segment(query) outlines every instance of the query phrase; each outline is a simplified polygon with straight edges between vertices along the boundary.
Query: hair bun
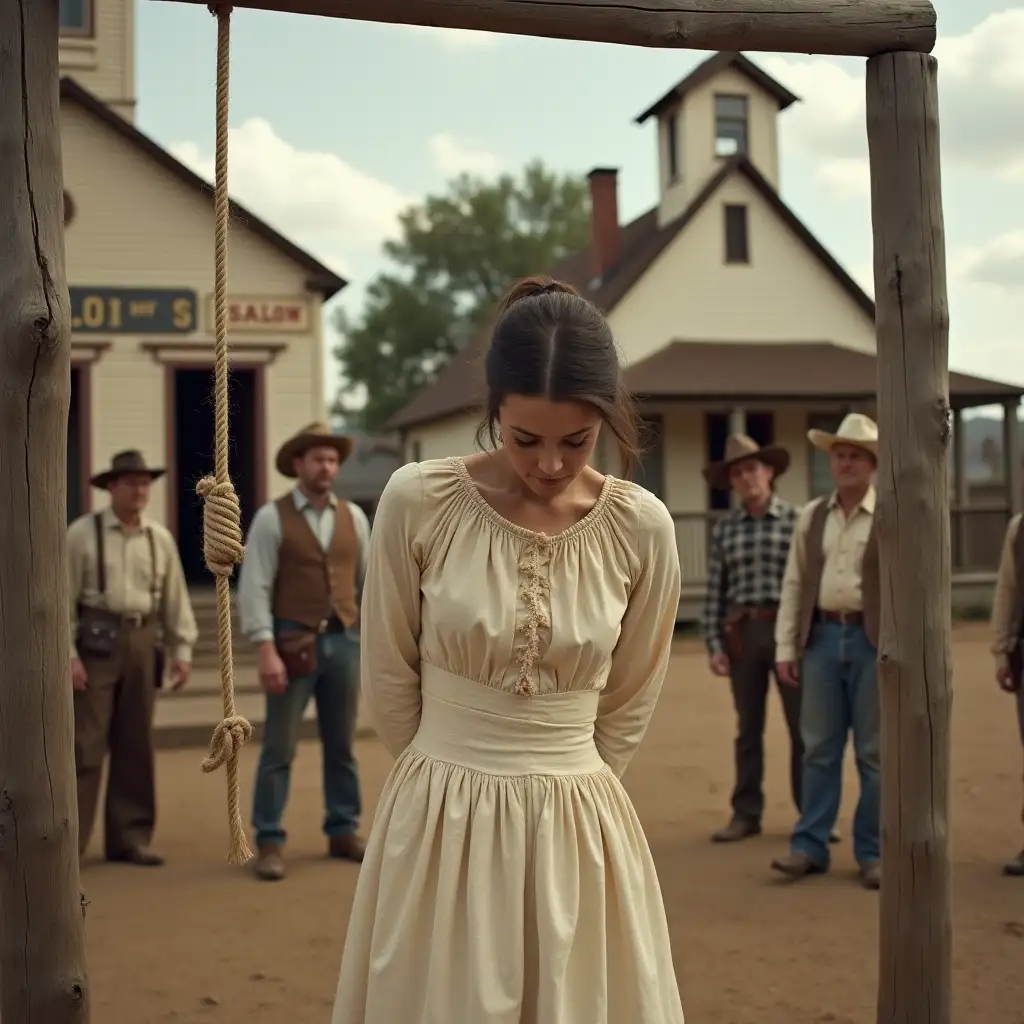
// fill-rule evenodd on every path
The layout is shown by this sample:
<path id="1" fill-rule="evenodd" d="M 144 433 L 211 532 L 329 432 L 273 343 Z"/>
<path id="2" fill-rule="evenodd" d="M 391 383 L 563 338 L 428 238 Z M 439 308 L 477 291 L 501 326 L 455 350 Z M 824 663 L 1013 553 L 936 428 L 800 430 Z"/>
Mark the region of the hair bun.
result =
<path id="1" fill-rule="evenodd" d="M 499 305 L 498 312 L 500 316 L 507 312 L 514 304 L 523 299 L 550 294 L 563 294 L 579 296 L 578 291 L 569 284 L 555 280 L 549 277 L 538 275 L 524 278 L 514 282 L 504 295 Z"/>

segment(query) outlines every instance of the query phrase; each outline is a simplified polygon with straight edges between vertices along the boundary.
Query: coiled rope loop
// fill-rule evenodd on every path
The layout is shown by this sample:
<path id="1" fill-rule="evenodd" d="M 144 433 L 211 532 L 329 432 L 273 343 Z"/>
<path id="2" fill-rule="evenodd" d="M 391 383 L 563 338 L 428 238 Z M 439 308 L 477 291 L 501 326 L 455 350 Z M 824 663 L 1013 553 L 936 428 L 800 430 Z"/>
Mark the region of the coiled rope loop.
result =
<path id="1" fill-rule="evenodd" d="M 224 717 L 212 735 L 208 757 L 202 763 L 202 771 L 209 773 L 226 764 L 230 839 L 228 862 L 241 865 L 252 857 L 241 816 L 238 758 L 241 749 L 252 737 L 252 725 L 235 711 L 232 626 L 229 578 L 244 556 L 240 503 L 228 472 L 229 418 L 227 315 L 227 258 L 229 219 L 228 172 L 228 128 L 231 6 L 210 4 L 209 10 L 218 20 L 216 112 L 215 225 L 215 272 L 214 295 L 215 323 L 215 475 L 200 479 L 196 491 L 204 500 L 203 529 L 203 549 L 206 566 L 215 575 L 218 618 L 218 643 Z"/>

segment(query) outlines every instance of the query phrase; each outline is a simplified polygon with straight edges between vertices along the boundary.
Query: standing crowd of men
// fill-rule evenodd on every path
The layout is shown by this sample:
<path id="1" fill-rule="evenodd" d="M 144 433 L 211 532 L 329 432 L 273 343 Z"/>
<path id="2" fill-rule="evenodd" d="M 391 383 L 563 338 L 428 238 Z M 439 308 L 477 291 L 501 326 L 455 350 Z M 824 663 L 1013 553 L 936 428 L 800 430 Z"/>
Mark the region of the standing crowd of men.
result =
<path id="1" fill-rule="evenodd" d="M 852 740 L 861 793 L 853 817 L 853 851 L 862 885 L 875 891 L 880 885 L 880 712 L 876 668 L 880 606 L 880 567 L 874 524 L 879 429 L 867 415 L 850 413 L 834 433 L 809 430 L 810 444 L 827 453 L 835 490 L 799 510 L 775 493 L 775 480 L 789 468 L 789 452 L 776 445 L 761 446 L 743 434 L 728 438 L 724 459 L 704 469 L 710 486 L 735 492 L 735 506 L 716 524 L 712 535 L 703 625 L 712 673 L 730 679 L 737 721 L 732 819 L 711 837 L 717 842 L 735 842 L 760 834 L 764 802 L 764 731 L 771 676 L 777 683 L 790 741 L 790 780 L 797 817 L 788 855 L 773 860 L 771 868 L 794 880 L 828 871 L 842 792 L 843 763 L 848 739 Z M 997 686 L 1015 697 L 1024 745 L 1024 532 L 1019 514 L 1009 522 L 1001 558 L 991 619 Z M 1024 876 L 1024 849 L 1003 867 L 1007 875 Z"/>
<path id="2" fill-rule="evenodd" d="M 370 527 L 361 508 L 335 498 L 332 484 L 353 443 L 317 422 L 282 444 L 276 456 L 277 472 L 297 482 L 289 492 L 258 510 L 250 526 L 238 597 L 242 631 L 258 650 L 259 679 L 266 698 L 265 728 L 256 780 L 252 821 L 257 840 L 256 877 L 272 882 L 285 876 L 283 819 L 301 723 L 310 698 L 315 700 L 323 753 L 324 829 L 329 857 L 360 862 L 365 848 L 358 832 L 362 798 L 353 750 L 358 694 L 358 607 Z M 99 802 L 104 761 L 109 761 L 104 816 L 105 858 L 153 868 L 164 860 L 151 846 L 156 818 L 153 718 L 157 691 L 167 680 L 175 690 L 186 686 L 198 633 L 177 545 L 170 531 L 146 515 L 151 486 L 166 470 L 149 466 L 140 452 L 131 449 L 114 455 L 110 467 L 90 479 L 93 487 L 109 492 L 109 506 L 71 522 L 67 538 L 73 647 L 70 669 L 73 690 L 80 857 L 89 845 Z"/>
<path id="3" fill-rule="evenodd" d="M 793 880 L 828 871 L 840 803 L 846 742 L 851 736 L 861 789 L 852 824 L 853 851 L 864 887 L 880 887 L 880 716 L 876 669 L 880 598 L 879 562 L 874 526 L 878 428 L 868 416 L 851 412 L 834 433 L 810 430 L 809 441 L 828 455 L 835 490 L 798 510 L 775 492 L 775 482 L 789 467 L 788 451 L 738 434 L 728 438 L 724 459 L 704 469 L 710 486 L 735 492 L 736 506 L 717 522 L 712 536 L 703 622 L 712 673 L 730 680 L 737 719 L 732 819 L 711 838 L 723 844 L 747 839 L 761 832 L 767 695 L 774 675 L 789 735 L 791 794 L 798 815 L 789 854 L 772 861 L 772 868 Z M 243 633 L 258 650 L 258 675 L 266 700 L 266 723 L 256 778 L 252 821 L 257 843 L 256 877 L 270 882 L 285 877 L 283 816 L 305 707 L 314 699 L 323 751 L 324 829 L 329 857 L 360 862 L 365 848 L 358 831 L 362 798 L 353 748 L 358 698 L 358 612 L 370 527 L 363 511 L 333 495 L 333 483 L 353 444 L 321 423 L 310 425 L 282 445 L 275 458 L 278 472 L 297 482 L 290 491 L 258 510 L 250 526 L 237 596 Z M 68 531 L 75 735 L 80 855 L 89 845 L 99 802 L 103 763 L 110 759 L 104 813 L 106 859 L 156 867 L 164 860 L 151 846 L 156 817 L 153 717 L 157 691 L 166 681 L 177 690 L 187 685 L 197 628 L 176 543 L 168 529 L 145 515 L 152 483 L 165 473 L 134 450 L 119 453 L 90 483 L 109 494 L 109 506 L 74 520 Z M 991 615 L 996 683 L 1015 699 L 1024 744 L 1023 636 L 1024 632 L 1024 532 L 1019 514 L 1008 523 Z M 1024 877 L 1024 849 L 1003 870 Z"/>

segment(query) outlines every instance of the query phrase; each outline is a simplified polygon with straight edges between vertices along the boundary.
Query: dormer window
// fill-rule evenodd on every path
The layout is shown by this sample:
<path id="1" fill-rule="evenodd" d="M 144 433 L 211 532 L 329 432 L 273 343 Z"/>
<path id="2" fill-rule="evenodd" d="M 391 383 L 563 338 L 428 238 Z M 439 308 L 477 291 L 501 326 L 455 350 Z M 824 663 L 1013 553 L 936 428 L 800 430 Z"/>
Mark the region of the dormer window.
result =
<path id="1" fill-rule="evenodd" d="M 715 98 L 715 150 L 716 156 L 725 158 L 748 153 L 748 100 L 746 96 L 717 94 Z"/>
<path id="2" fill-rule="evenodd" d="M 92 19 L 92 0 L 59 0 L 59 30 L 61 35 L 84 37 L 91 37 L 93 32 Z"/>

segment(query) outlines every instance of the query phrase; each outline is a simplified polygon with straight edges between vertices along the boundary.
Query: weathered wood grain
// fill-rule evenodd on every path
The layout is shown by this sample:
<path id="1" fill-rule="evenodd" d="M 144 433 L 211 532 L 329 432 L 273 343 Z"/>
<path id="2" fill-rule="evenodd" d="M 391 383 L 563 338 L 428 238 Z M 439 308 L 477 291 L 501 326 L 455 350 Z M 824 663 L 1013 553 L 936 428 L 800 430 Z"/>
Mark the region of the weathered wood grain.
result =
<path id="1" fill-rule="evenodd" d="M 70 324 L 64 265 L 62 177 L 58 85 L 58 6 L 56 0 L 0 0 L 0 375 L 0 1016 L 10 1024 L 88 1024 L 89 997 L 84 956 L 83 899 L 80 891 L 69 650 L 68 581 L 65 552 L 66 504 L 66 435 L 70 381 Z"/>
<path id="2" fill-rule="evenodd" d="M 936 16 L 931 0 L 636 0 L 626 3 L 621 0 L 236 0 L 230 6 L 378 22 L 443 27 L 651 47 L 837 54 L 865 56 L 899 50 L 930 52 L 936 39 Z M 174 0 L 208 5 L 210 0 Z"/>
<path id="3" fill-rule="evenodd" d="M 949 839 L 949 777 L 952 689 L 950 528 L 947 456 L 953 420 L 948 401 L 948 318 L 944 232 L 941 195 L 936 61 L 928 55 L 895 52 L 870 59 L 867 71 L 867 115 L 872 181 L 880 439 L 877 526 L 881 556 L 882 614 L 879 649 L 879 679 L 882 703 L 882 869 L 878 1024 L 949 1024 L 951 1017 L 951 881 Z"/>

